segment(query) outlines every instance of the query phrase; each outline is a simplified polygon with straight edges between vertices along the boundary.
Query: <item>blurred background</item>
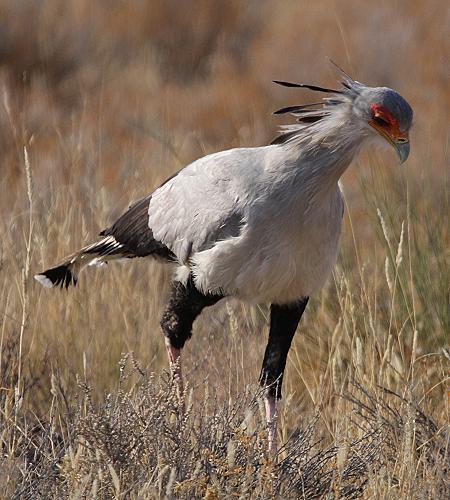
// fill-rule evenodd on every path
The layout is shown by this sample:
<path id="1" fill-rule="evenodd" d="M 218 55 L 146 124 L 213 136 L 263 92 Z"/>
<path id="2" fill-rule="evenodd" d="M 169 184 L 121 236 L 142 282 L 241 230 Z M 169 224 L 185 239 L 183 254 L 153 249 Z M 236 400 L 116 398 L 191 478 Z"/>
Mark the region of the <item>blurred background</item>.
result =
<path id="1" fill-rule="evenodd" d="M 338 78 L 329 57 L 356 79 L 373 86 L 389 86 L 400 92 L 411 104 L 415 113 L 410 160 L 400 169 L 393 152 L 365 152 L 342 179 L 348 205 L 340 256 L 334 277 L 313 301 L 304 319 L 288 367 L 287 392 L 301 411 L 336 388 L 324 389 L 325 379 L 341 370 L 343 381 L 356 367 L 375 383 L 379 364 L 387 351 L 393 379 L 407 381 L 415 334 L 417 356 L 435 353 L 439 363 L 429 368 L 430 388 L 442 372 L 440 349 L 448 343 L 449 312 L 448 307 L 448 220 L 449 12 L 447 3 L 439 0 L 321 1 L 282 0 L 130 0 L 1 0 L 0 5 L 0 199 L 2 237 L 0 243 L 0 312 L 3 388 L 8 393 L 19 383 L 29 395 L 24 401 L 31 408 L 42 411 L 51 399 L 50 380 L 56 374 L 68 394 L 76 390 L 75 375 L 89 376 L 95 383 L 98 398 L 113 386 L 121 353 L 133 351 L 147 369 L 158 372 L 167 365 L 158 322 L 167 293 L 169 271 L 145 261 L 84 272 L 77 289 L 66 292 L 44 290 L 32 280 L 32 275 L 89 242 L 133 201 L 151 191 L 167 176 L 201 155 L 231 147 L 264 145 L 273 138 L 281 121 L 270 113 L 279 107 L 315 99 L 310 92 L 277 87 L 271 80 L 280 79 L 332 86 Z M 197 322 L 195 334 L 186 351 L 187 374 L 194 386 L 207 381 L 227 396 L 237 387 L 257 380 L 265 342 L 267 307 L 252 308 L 231 302 L 217 306 Z M 363 345 L 364 362 L 352 359 L 352 351 L 360 356 Z M 441 401 L 442 383 L 433 394 Z M 24 146 L 28 153 L 28 187 Z"/>

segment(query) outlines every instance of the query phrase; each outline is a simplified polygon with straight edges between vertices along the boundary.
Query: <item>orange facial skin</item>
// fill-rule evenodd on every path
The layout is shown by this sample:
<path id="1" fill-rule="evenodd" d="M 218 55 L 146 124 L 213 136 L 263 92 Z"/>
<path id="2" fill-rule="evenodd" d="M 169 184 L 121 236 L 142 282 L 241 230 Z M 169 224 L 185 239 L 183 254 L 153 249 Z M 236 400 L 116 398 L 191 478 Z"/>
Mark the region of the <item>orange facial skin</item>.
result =
<path id="1" fill-rule="evenodd" d="M 393 145 L 400 143 L 404 143 L 409 141 L 409 137 L 407 132 L 402 132 L 399 127 L 398 121 L 394 117 L 386 108 L 376 104 L 371 104 L 372 117 L 368 123 Z"/>

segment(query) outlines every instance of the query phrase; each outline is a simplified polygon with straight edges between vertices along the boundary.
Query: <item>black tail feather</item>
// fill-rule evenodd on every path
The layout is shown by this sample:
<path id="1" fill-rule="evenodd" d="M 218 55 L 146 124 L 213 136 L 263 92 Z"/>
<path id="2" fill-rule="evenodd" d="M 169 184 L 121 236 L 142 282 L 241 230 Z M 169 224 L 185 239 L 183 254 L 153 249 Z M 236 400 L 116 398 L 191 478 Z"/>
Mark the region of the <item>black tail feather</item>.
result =
<path id="1" fill-rule="evenodd" d="M 60 286 L 60 288 L 67 288 L 71 285 L 76 286 L 77 282 L 77 278 L 71 271 L 67 265 L 62 265 L 52 268 L 40 273 L 40 276 L 44 276 L 52 282 L 53 286 Z"/>

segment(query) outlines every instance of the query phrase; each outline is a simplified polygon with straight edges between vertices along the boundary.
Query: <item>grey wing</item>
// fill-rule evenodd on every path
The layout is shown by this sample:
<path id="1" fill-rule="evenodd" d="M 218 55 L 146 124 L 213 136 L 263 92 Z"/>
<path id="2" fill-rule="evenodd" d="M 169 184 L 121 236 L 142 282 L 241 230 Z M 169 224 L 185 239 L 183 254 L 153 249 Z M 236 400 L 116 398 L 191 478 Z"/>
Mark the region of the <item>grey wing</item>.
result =
<path id="1" fill-rule="evenodd" d="M 175 177 L 153 193 L 149 206 L 149 225 L 152 231 L 154 238 L 170 249 L 181 263 L 187 263 L 192 254 L 210 248 L 218 241 L 239 235 L 243 221 L 243 207 L 239 193 L 232 178 L 227 175 L 218 165 L 209 165 L 203 161 L 198 161 L 183 170 Z"/>

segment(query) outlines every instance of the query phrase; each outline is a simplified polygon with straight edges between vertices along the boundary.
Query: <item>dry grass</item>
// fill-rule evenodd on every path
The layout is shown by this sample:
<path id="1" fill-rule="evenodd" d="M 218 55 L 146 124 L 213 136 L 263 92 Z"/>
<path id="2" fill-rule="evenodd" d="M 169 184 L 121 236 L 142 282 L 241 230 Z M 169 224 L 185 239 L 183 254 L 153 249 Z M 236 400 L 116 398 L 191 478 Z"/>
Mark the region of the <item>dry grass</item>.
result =
<path id="1" fill-rule="evenodd" d="M 195 1 L 188 10 L 175 0 L 144 2 L 28 1 L 0 3 L 4 28 L 0 34 L 0 191 L 1 227 L 0 260 L 0 482 L 4 498 L 222 497 L 363 498 L 445 498 L 449 496 L 449 283 L 448 72 L 446 61 L 449 53 L 445 3 L 440 1 L 378 2 L 376 7 L 357 1 L 282 2 Z M 324 57 L 329 55 L 365 83 L 390 85 L 400 91 L 416 109 L 411 158 L 404 169 L 394 168 L 394 157 L 369 153 L 360 158 L 343 178 L 347 204 L 341 250 L 333 278 L 309 305 L 290 354 L 285 382 L 285 399 L 279 417 L 282 448 L 276 465 L 265 456 L 265 430 L 256 382 L 267 332 L 267 310 L 224 301 L 201 315 L 184 355 L 188 410 L 184 418 L 178 417 L 178 403 L 167 377 L 165 351 L 158 323 L 167 290 L 169 270 L 144 261 L 85 272 L 77 288 L 66 293 L 44 290 L 30 279 L 33 273 L 89 241 L 130 203 L 183 165 L 205 153 L 234 146 L 263 144 L 272 139 L 277 123 L 268 116 L 273 109 L 309 97 L 270 86 L 275 77 L 331 84 L 334 77 Z"/>
<path id="2" fill-rule="evenodd" d="M 266 455 L 267 441 L 263 407 L 251 388 L 243 395 L 225 403 L 206 387 L 201 404 L 193 404 L 191 390 L 185 394 L 187 411 L 181 417 L 176 387 L 170 384 L 167 377 L 147 376 L 132 357 L 126 356 L 121 360 L 119 386 L 98 405 L 92 401 L 93 388 L 79 381 L 80 397 L 77 404 L 69 408 L 56 378 L 52 385 L 52 408 L 47 421 L 28 427 L 10 426 L 4 442 L 14 443 L 3 462 L 3 475 L 9 479 L 8 494 L 16 497 L 151 498 L 167 496 L 190 498 L 259 497 L 280 496 L 284 498 L 358 498 L 364 493 L 369 496 L 387 497 L 400 490 L 404 497 L 445 498 L 448 490 L 448 441 L 433 422 L 414 403 L 387 391 L 371 394 L 355 382 L 337 401 L 340 410 L 348 414 L 347 430 L 341 430 L 332 444 L 322 437 L 320 409 L 297 428 L 279 451 L 276 464 Z M 130 389 L 125 389 L 126 379 L 137 374 L 138 380 Z"/>

